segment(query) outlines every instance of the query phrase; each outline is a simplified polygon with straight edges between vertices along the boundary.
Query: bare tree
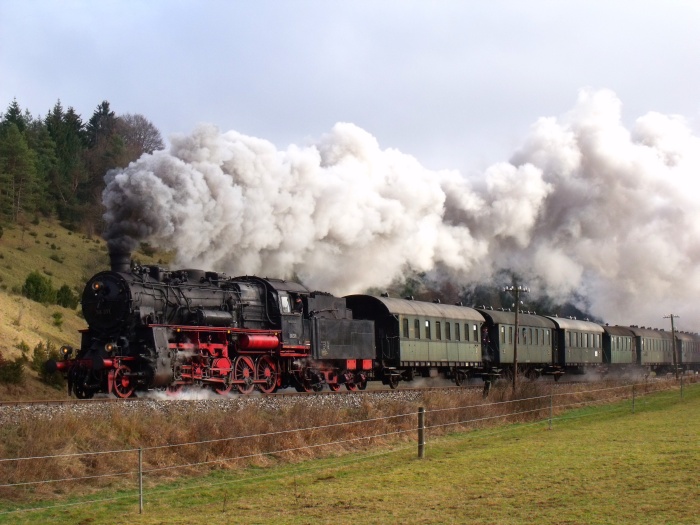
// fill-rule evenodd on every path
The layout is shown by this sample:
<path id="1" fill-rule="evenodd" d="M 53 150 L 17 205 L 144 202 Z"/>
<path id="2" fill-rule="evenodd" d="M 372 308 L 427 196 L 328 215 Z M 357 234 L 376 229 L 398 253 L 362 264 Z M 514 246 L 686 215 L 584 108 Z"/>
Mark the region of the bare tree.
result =
<path id="1" fill-rule="evenodd" d="M 123 138 L 126 148 L 129 152 L 128 156 L 132 160 L 138 158 L 144 153 L 149 153 L 164 148 L 164 144 L 159 130 L 145 117 L 139 114 L 125 114 L 118 117 L 117 130 L 118 134 Z"/>

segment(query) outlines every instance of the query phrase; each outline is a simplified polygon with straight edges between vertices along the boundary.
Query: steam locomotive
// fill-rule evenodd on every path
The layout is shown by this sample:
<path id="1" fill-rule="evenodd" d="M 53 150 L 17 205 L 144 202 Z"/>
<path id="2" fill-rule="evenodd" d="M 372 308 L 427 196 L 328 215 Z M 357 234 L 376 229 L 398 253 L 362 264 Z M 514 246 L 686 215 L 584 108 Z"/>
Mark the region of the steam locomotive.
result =
<path id="1" fill-rule="evenodd" d="M 531 376 L 580 373 L 592 368 L 602 372 L 633 367 L 656 372 L 700 369 L 700 335 L 676 334 L 636 327 L 608 327 L 585 321 L 521 314 L 517 324 L 512 312 L 365 295 L 353 295 L 342 298 L 310 290 L 295 282 L 250 276 L 229 277 L 224 274 L 191 269 L 169 271 L 159 267 L 132 265 L 129 253 L 111 253 L 111 270 L 98 273 L 86 283 L 82 296 L 82 308 L 88 327 L 82 331 L 80 349 L 62 346 L 62 360 L 46 362 L 47 371 L 60 371 L 66 376 L 69 392 L 80 398 L 90 398 L 101 392 L 126 398 L 155 388 L 175 393 L 184 387 L 208 388 L 222 395 L 234 390 L 245 395 L 256 389 L 266 394 L 291 386 L 300 391 L 319 391 L 324 388 L 356 390 L 366 388 L 368 381 L 381 381 L 393 388 L 416 377 L 446 377 L 458 383 L 478 376 L 486 381 L 512 371 L 517 347 L 519 370 Z"/>

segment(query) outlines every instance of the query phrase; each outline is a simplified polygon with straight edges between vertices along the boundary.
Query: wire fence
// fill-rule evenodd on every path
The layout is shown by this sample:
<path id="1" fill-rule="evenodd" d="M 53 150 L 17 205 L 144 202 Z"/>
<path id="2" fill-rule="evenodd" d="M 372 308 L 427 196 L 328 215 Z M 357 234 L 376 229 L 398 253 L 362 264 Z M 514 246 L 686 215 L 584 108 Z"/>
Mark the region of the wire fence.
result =
<path id="1" fill-rule="evenodd" d="M 158 475 L 166 472 L 191 473 L 208 466 L 219 465 L 233 468 L 246 466 L 253 460 L 272 459 L 282 462 L 291 455 L 306 452 L 309 457 L 320 457 L 311 451 L 324 450 L 327 456 L 350 451 L 333 460 L 338 467 L 379 456 L 407 450 L 418 445 L 418 457 L 424 457 L 426 445 L 448 434 L 477 430 L 483 431 L 468 434 L 484 439 L 510 430 L 504 423 L 528 425 L 552 424 L 600 415 L 601 411 L 575 412 L 571 410 L 604 405 L 612 408 L 601 413 L 634 412 L 641 398 L 650 393 L 676 390 L 678 385 L 674 380 L 651 385 L 647 382 L 577 390 L 570 392 L 556 392 L 552 387 L 548 393 L 498 401 L 475 402 L 463 405 L 420 408 L 399 413 L 332 423 L 217 438 L 123 449 L 36 455 L 26 457 L 0 458 L 0 467 L 13 477 L 42 470 L 22 467 L 37 462 L 58 462 L 77 459 L 89 463 L 99 456 L 124 457 L 115 464 L 123 467 L 118 471 L 38 479 L 10 479 L 0 484 L 0 496 L 6 501 L 21 500 L 21 492 L 43 485 L 86 484 L 110 478 L 131 478 L 131 489 L 122 484 L 123 495 L 98 499 L 87 498 L 78 502 L 60 503 L 53 501 L 31 507 L 10 508 L 12 504 L 0 503 L 0 518 L 20 513 L 43 511 L 127 500 L 138 501 L 139 511 L 143 512 L 145 494 L 151 500 L 184 488 L 164 488 L 158 485 Z M 198 487 L 212 487 L 218 484 L 232 484 L 264 479 L 274 474 L 265 473 L 252 476 L 234 476 L 218 483 L 204 482 Z M 296 472 L 313 470 L 314 466 L 295 466 Z M 379 452 L 366 446 L 372 442 L 383 445 Z M 190 461 L 185 449 L 189 447 L 197 450 Z M 337 437 L 349 428 L 354 429 L 351 435 Z M 151 486 L 144 489 L 144 477 L 152 481 Z M 162 451 L 175 452 L 171 456 L 163 457 Z M 679 400 L 685 392 L 681 383 Z"/>

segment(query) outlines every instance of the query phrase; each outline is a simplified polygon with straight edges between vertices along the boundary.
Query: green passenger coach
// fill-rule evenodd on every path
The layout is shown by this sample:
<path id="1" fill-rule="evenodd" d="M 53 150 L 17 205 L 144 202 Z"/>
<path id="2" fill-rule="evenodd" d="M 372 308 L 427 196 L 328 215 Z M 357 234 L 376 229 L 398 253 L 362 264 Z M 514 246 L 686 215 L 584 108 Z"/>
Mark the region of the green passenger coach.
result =
<path id="1" fill-rule="evenodd" d="M 394 387 L 402 380 L 411 380 L 416 375 L 431 377 L 442 375 L 460 380 L 467 377 L 481 375 L 484 367 L 482 356 L 482 331 L 484 327 L 484 317 L 475 309 L 463 306 L 421 302 L 408 299 L 356 295 L 346 297 L 348 307 L 355 312 L 362 312 L 363 319 L 372 319 L 375 323 L 375 340 L 378 359 L 381 363 L 380 374 L 384 383 Z"/>

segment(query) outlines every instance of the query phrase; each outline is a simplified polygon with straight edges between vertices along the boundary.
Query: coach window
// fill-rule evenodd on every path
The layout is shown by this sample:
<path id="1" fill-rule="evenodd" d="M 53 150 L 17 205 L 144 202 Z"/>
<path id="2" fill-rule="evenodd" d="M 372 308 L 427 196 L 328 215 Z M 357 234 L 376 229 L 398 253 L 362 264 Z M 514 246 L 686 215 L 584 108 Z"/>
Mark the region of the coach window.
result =
<path id="1" fill-rule="evenodd" d="M 460 325 L 459 323 L 455 323 L 455 339 L 456 341 L 460 341 L 461 337 L 460 330 Z"/>
<path id="2" fill-rule="evenodd" d="M 508 343 L 512 344 L 513 342 L 513 327 L 511 326 L 509 326 L 509 332 Z"/>
<path id="3" fill-rule="evenodd" d="M 465 323 L 464 326 L 465 337 L 465 341 L 469 342 L 470 338 L 469 325 Z"/>
<path id="4" fill-rule="evenodd" d="M 442 338 L 441 323 L 440 321 L 436 321 L 436 338 L 437 340 L 441 340 Z"/>
<path id="5" fill-rule="evenodd" d="M 414 322 L 415 339 L 420 339 L 420 323 L 419 319 L 415 319 Z"/>
<path id="6" fill-rule="evenodd" d="M 506 340 L 505 327 L 501 325 L 500 330 L 500 342 L 505 344 Z"/>
<path id="7" fill-rule="evenodd" d="M 431 327 L 430 322 L 431 321 L 427 320 L 425 322 L 425 338 L 427 339 L 431 339 Z"/>
<path id="8" fill-rule="evenodd" d="M 475 324 L 473 326 L 473 338 L 475 342 L 478 342 L 479 340 L 479 333 L 478 326 L 479 325 Z"/>
<path id="9" fill-rule="evenodd" d="M 450 322 L 446 322 L 445 324 L 445 328 L 446 340 L 451 340 L 451 326 Z"/>
<path id="10" fill-rule="evenodd" d="M 550 333 L 549 330 L 545 330 L 546 338 L 546 343 L 548 346 L 551 345 Z"/>
<path id="11" fill-rule="evenodd" d="M 408 337 L 409 339 L 409 322 L 408 318 L 403 318 L 403 337 L 407 339 Z"/>
<path id="12" fill-rule="evenodd" d="M 530 344 L 533 344 L 533 330 L 531 327 L 529 330 L 529 338 Z"/>

